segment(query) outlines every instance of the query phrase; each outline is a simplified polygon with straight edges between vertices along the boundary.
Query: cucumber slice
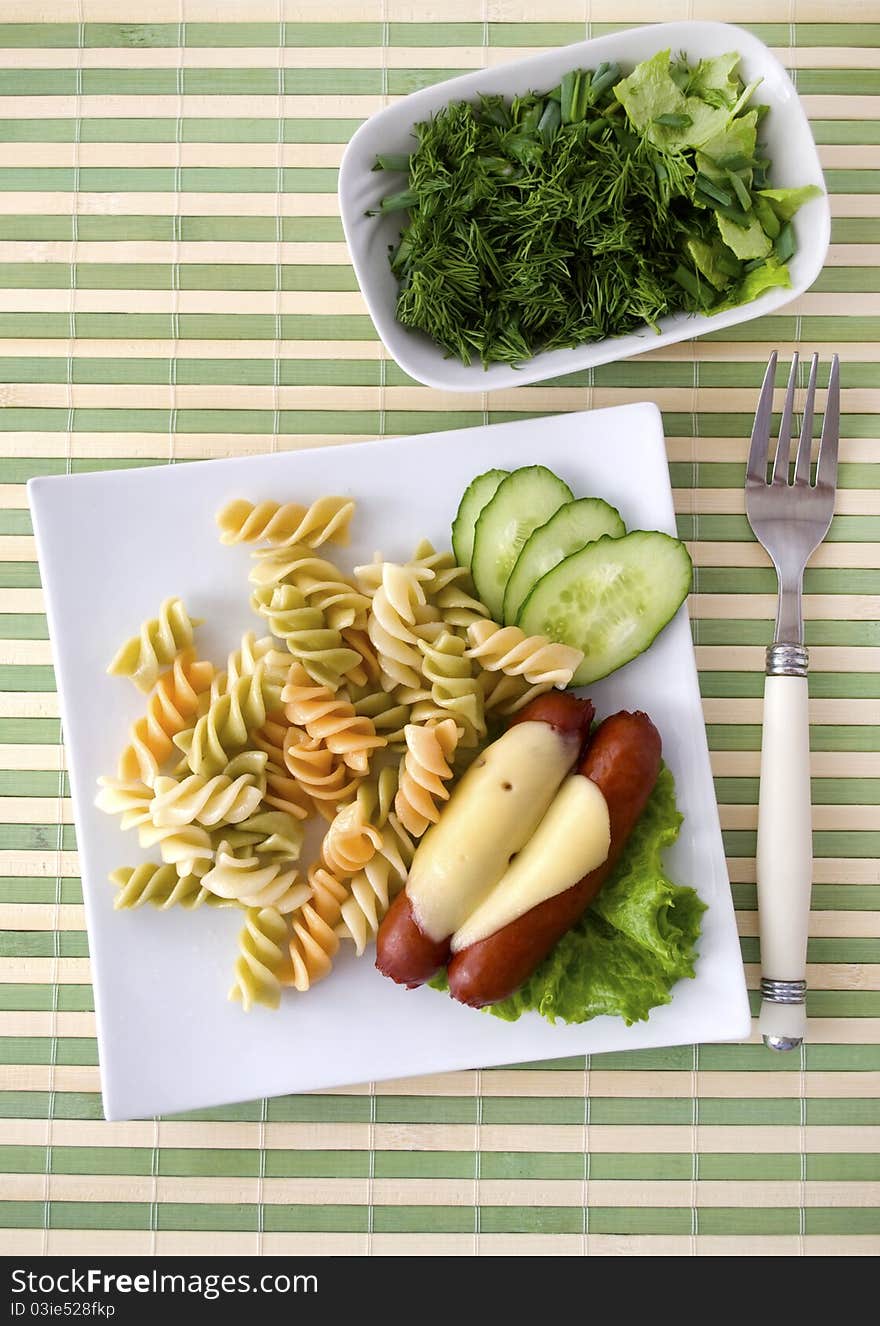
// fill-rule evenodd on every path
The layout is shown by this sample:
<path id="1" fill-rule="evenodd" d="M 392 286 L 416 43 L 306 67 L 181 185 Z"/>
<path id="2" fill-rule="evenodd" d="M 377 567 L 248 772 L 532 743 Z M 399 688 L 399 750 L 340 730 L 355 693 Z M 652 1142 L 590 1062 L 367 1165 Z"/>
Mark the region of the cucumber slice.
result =
<path id="1" fill-rule="evenodd" d="M 476 477 L 465 491 L 452 526 L 452 545 L 457 564 L 470 568 L 473 549 L 475 528 L 479 515 L 494 495 L 498 487 L 509 472 L 501 469 L 492 469 Z"/>
<path id="2" fill-rule="evenodd" d="M 572 685 L 586 685 L 604 677 L 645 651 L 683 603 L 691 586 L 692 562 L 682 542 L 658 531 L 634 531 L 619 538 L 605 536 L 565 559 L 539 581 L 524 603 L 517 624 L 528 634 L 541 634 L 584 650 L 585 659 L 572 678 Z"/>
<path id="3" fill-rule="evenodd" d="M 542 526 L 535 530 L 522 549 L 506 587 L 503 605 L 503 621 L 509 625 L 514 625 L 523 603 L 533 587 L 546 573 L 574 552 L 605 535 L 615 538 L 625 535 L 625 525 L 617 510 L 600 498 L 583 498 L 564 505 Z"/>
<path id="4" fill-rule="evenodd" d="M 545 523 L 563 505 L 572 500 L 572 493 L 564 482 L 542 465 L 517 469 L 501 482 L 492 498 L 480 513 L 476 525 L 471 565 L 472 574 L 478 593 L 494 620 L 501 621 L 505 588 L 521 549 L 534 530 Z"/>

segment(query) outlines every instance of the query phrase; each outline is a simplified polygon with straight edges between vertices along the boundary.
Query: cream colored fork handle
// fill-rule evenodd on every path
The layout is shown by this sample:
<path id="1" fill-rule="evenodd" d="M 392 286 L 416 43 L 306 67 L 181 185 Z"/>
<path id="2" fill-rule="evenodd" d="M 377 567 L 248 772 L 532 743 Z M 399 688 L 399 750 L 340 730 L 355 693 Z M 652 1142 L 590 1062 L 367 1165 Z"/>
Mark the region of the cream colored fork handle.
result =
<path id="1" fill-rule="evenodd" d="M 778 675 L 765 678 L 757 844 L 757 878 L 760 921 L 762 984 L 763 997 L 759 1027 L 766 1043 L 777 1049 L 795 1048 L 805 1036 L 806 1020 L 803 997 L 806 975 L 806 956 L 812 875 L 812 844 L 809 745 L 808 683 L 806 676 Z"/>

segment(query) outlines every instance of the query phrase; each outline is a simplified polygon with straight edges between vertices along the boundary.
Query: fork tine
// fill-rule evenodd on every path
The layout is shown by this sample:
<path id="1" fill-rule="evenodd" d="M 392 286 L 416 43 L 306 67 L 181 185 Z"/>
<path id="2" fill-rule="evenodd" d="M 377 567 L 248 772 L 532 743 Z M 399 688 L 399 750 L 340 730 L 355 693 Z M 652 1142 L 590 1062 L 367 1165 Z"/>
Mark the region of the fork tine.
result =
<path id="1" fill-rule="evenodd" d="M 819 353 L 814 353 L 812 357 L 808 386 L 804 403 L 801 434 L 798 449 L 794 481 L 796 485 L 809 485 L 812 441 L 814 402 Z"/>
<path id="2" fill-rule="evenodd" d="M 770 356 L 754 421 L 747 471 L 747 482 L 755 482 L 766 483 L 766 476 L 774 384 L 777 359 L 777 353 L 774 349 Z"/>
<path id="3" fill-rule="evenodd" d="M 799 358 L 798 351 L 793 351 L 792 360 L 783 409 L 772 475 L 772 483 L 788 483 L 792 420 Z"/>
<path id="4" fill-rule="evenodd" d="M 840 397 L 839 380 L 839 356 L 834 353 L 830 370 L 826 406 L 822 428 L 816 480 L 816 486 L 829 489 L 833 492 L 836 487 L 838 454 Z"/>

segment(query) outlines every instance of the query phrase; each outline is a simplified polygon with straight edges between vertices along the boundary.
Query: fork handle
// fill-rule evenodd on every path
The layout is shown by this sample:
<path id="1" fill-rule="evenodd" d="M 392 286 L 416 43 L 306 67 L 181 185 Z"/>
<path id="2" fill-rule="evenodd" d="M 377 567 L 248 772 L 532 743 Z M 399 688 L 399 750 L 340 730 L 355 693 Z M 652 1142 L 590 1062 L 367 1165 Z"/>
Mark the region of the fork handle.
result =
<path id="1" fill-rule="evenodd" d="M 806 958 L 812 875 L 812 845 L 807 664 L 807 652 L 802 646 L 774 645 L 768 652 L 768 674 L 765 679 L 757 843 L 757 880 L 761 938 L 762 1002 L 759 1026 L 766 1046 L 779 1050 L 799 1047 L 806 1033 Z"/>

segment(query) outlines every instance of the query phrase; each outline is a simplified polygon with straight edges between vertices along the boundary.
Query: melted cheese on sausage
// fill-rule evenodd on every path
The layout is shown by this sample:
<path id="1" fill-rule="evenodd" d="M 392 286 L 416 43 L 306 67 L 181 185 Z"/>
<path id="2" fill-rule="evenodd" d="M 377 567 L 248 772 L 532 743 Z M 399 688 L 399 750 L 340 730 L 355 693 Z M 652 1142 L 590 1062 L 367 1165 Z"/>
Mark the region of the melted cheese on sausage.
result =
<path id="1" fill-rule="evenodd" d="M 571 766 L 577 750 L 573 741 L 542 721 L 517 723 L 485 750 L 463 777 L 437 823 L 427 833 L 417 849 L 407 884 L 407 892 L 415 919 L 424 933 L 438 942 L 456 931 L 504 875 L 513 856 L 523 848 L 536 830 Z"/>
<path id="2" fill-rule="evenodd" d="M 493 934 L 541 903 L 570 888 L 605 862 L 610 848 L 610 819 L 607 803 L 599 787 L 589 778 L 575 774 L 566 779 L 535 832 L 485 899 L 470 914 L 453 936 L 452 951 L 457 952 Z"/>

